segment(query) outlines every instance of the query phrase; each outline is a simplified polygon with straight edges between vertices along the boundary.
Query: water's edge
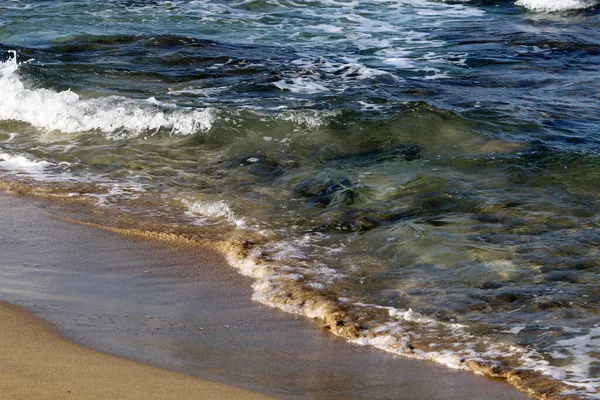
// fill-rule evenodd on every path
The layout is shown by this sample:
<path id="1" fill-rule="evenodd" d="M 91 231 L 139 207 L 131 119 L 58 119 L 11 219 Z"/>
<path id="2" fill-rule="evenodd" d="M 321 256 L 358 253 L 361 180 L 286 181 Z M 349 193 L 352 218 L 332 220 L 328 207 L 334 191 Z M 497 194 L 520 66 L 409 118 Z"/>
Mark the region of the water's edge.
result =
<path id="1" fill-rule="evenodd" d="M 175 243 L 195 244 L 216 249 L 238 273 L 256 280 L 252 286 L 254 291 L 252 299 L 269 307 L 310 318 L 319 322 L 321 326 L 332 334 L 345 339 L 354 344 L 370 346 L 402 357 L 430 361 L 455 369 L 465 370 L 491 378 L 504 380 L 520 391 L 535 399 L 573 399 L 578 397 L 560 393 L 570 388 L 561 382 L 535 373 L 511 369 L 511 365 L 502 365 L 475 357 L 468 359 L 425 350 L 416 343 L 411 343 L 409 335 L 378 334 L 361 325 L 364 315 L 360 315 L 324 291 L 311 288 L 293 280 L 287 280 L 274 272 L 268 261 L 263 260 L 253 249 L 264 241 L 264 237 L 250 237 L 247 232 L 228 231 L 232 239 L 223 240 L 221 235 L 216 236 L 209 228 L 167 225 L 161 222 L 141 219 L 118 210 L 99 207 L 91 200 L 69 197 L 64 191 L 56 188 L 38 187 L 21 182 L 0 180 L 0 189 L 12 196 L 25 196 L 49 202 L 57 212 L 56 218 L 67 222 L 109 231 L 121 235 Z M 415 313 L 402 315 L 405 321 L 416 321 L 423 317 Z M 394 313 L 382 308 L 382 314 Z M 448 330 L 460 327 L 447 326 Z"/>
<path id="2" fill-rule="evenodd" d="M 7 224 L 13 228 L 6 233 L 5 262 L 0 269 L 0 279 L 8 285 L 2 289 L 2 299 L 26 309 L 53 326 L 60 335 L 78 344 L 122 358 L 282 398 L 296 399 L 371 398 L 396 398 L 398 392 L 415 399 L 478 398 L 521 400 L 525 397 L 503 382 L 447 369 L 423 361 L 402 359 L 370 348 L 359 349 L 320 330 L 318 323 L 263 307 L 250 299 L 249 279 L 236 273 L 212 247 L 198 245 L 202 240 L 150 231 L 107 227 L 71 219 L 88 208 L 36 196 L 26 197 L 0 189 Z"/>

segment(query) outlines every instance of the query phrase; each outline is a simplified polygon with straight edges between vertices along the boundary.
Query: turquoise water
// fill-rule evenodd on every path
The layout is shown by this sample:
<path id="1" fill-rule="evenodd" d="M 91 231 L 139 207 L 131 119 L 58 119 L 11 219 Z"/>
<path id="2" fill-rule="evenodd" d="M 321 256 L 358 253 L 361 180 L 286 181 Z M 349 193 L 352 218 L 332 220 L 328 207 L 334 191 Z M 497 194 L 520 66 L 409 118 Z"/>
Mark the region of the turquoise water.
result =
<path id="1" fill-rule="evenodd" d="M 593 0 L 432 2 L 421 0 L 391 1 L 180 1 L 13 1 L 0 3 L 0 164 L 2 179 L 54 190 L 71 198 L 91 199 L 98 207 L 116 209 L 230 244 L 231 265 L 256 279 L 254 299 L 269 305 L 322 320 L 336 334 L 395 353 L 504 377 L 534 396 L 596 398 L 599 390 L 599 303 L 600 111 L 598 10 Z M 247 238 L 240 249 L 238 237 Z"/>

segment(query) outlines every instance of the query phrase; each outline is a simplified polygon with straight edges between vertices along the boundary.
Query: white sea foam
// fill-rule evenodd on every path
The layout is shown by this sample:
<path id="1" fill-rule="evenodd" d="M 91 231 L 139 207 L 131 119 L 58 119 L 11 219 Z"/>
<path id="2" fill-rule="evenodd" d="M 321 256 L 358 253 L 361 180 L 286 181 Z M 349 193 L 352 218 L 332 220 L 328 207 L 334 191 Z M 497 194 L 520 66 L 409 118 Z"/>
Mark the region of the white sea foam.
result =
<path id="1" fill-rule="evenodd" d="M 383 60 L 384 63 L 388 64 L 400 69 L 412 69 L 410 70 L 416 69 L 415 63 L 409 59 L 408 58 L 398 57 L 391 57 Z"/>
<path id="2" fill-rule="evenodd" d="M 178 90 L 170 90 L 168 94 L 177 95 L 196 95 L 206 97 L 211 97 L 218 94 L 228 90 L 229 86 L 222 86 L 218 87 L 208 87 L 204 88 L 188 87 Z"/>
<path id="3" fill-rule="evenodd" d="M 25 173 L 31 175 L 39 175 L 44 173 L 49 168 L 56 165 L 52 163 L 44 160 L 36 161 L 21 155 L 11 155 L 7 153 L 0 153 L 0 167 L 7 170 L 16 172 Z"/>
<path id="4" fill-rule="evenodd" d="M 321 24 L 313 26 L 314 29 L 316 29 L 329 33 L 339 33 L 343 32 L 343 28 L 338 26 Z"/>
<path id="5" fill-rule="evenodd" d="M 398 80 L 400 79 L 389 72 L 374 68 L 367 67 L 363 64 L 359 63 L 357 58 L 344 58 L 342 62 L 331 62 L 324 58 L 314 59 L 310 59 L 300 58 L 290 63 L 298 69 L 293 74 L 301 76 L 290 76 L 273 83 L 273 85 L 282 90 L 290 91 L 294 93 L 309 94 L 321 93 L 333 91 L 342 92 L 346 89 L 349 83 L 354 82 L 373 79 L 379 76 L 385 75 Z"/>
<path id="6" fill-rule="evenodd" d="M 354 305 L 388 310 L 389 315 L 397 321 L 385 323 L 366 331 L 361 337 L 351 340 L 355 344 L 372 346 L 388 352 L 414 358 L 430 360 L 454 369 L 468 369 L 468 361 L 492 362 L 496 359 L 511 355 L 520 362 L 519 369 L 532 371 L 547 377 L 561 381 L 572 387 L 562 394 L 575 394 L 584 398 L 595 398 L 600 389 L 600 379 L 591 372 L 598 360 L 593 355 L 600 346 L 600 326 L 596 326 L 573 338 L 558 341 L 552 346 L 557 350 L 550 354 L 554 359 L 564 359 L 560 366 L 550 365 L 545 356 L 534 350 L 519 347 L 487 338 L 478 338 L 469 333 L 466 325 L 442 322 L 434 318 L 417 313 L 410 309 L 405 310 L 369 304 L 354 303 Z M 412 349 L 410 343 L 414 336 L 413 330 L 405 327 L 405 323 L 414 323 L 432 332 L 444 330 L 448 336 L 440 340 L 447 340 L 450 336 L 454 338 L 457 344 L 462 343 L 454 350 L 436 350 L 437 345 L 432 342 L 430 351 Z M 517 334 L 522 331 L 525 327 L 517 326 L 503 332 Z M 485 344 L 485 350 L 475 351 L 476 343 Z M 349 304 L 351 299 L 344 299 L 344 303 Z"/>
<path id="7" fill-rule="evenodd" d="M 371 346 L 390 353 L 401 355 L 405 357 L 433 361 L 452 369 L 466 369 L 464 362 L 465 358 L 458 353 L 446 350 L 440 351 L 431 350 L 433 351 L 413 350 L 410 344 L 412 335 L 410 331 L 405 330 L 400 324 L 394 323 L 387 323 L 364 333 L 361 337 L 349 341 L 352 343 L 365 346 Z"/>
<path id="8" fill-rule="evenodd" d="M 597 6 L 600 2 L 597 0 L 518 0 L 514 3 L 516 4 L 534 11 L 545 12 L 555 12 L 571 10 L 585 9 Z"/>
<path id="9" fill-rule="evenodd" d="M 327 111 L 284 111 L 279 113 L 276 118 L 279 120 L 289 121 L 303 125 L 310 129 L 314 129 L 322 126 L 328 123 L 331 118 L 338 116 L 340 112 L 335 110 L 333 111 L 325 110 Z"/>
<path id="10" fill-rule="evenodd" d="M 525 329 L 526 329 L 526 326 L 515 326 L 517 327 L 513 327 L 508 330 L 500 331 L 500 333 L 507 333 L 514 334 L 518 334 Z"/>
<path id="11" fill-rule="evenodd" d="M 383 110 L 391 108 L 389 107 L 391 106 L 371 103 L 366 102 L 361 100 L 357 102 L 361 107 L 362 110 L 367 111 Z"/>
<path id="12" fill-rule="evenodd" d="M 130 182 L 122 183 L 107 181 L 101 182 L 98 186 L 108 189 L 106 193 L 85 193 L 83 196 L 97 199 L 97 205 L 103 207 L 112 205 L 122 198 L 126 198 L 129 200 L 139 199 L 146 190 L 146 185 L 135 182 L 135 179 L 132 177 Z M 95 177 L 89 180 L 98 181 Z M 72 195 L 76 197 L 76 194 Z"/>
<path id="13" fill-rule="evenodd" d="M 133 137 L 146 132 L 157 131 L 161 129 L 168 130 L 173 134 L 189 135 L 198 132 L 205 132 L 210 129 L 215 119 L 214 111 L 210 109 L 178 109 L 173 105 L 166 106 L 152 98 L 142 101 L 116 96 L 103 97 L 94 99 L 83 99 L 75 92 L 68 90 L 59 92 L 42 88 L 29 88 L 18 76 L 19 65 L 16 58 L 16 52 L 12 51 L 8 61 L 0 62 L 0 120 L 16 120 L 26 122 L 37 128 L 49 131 L 60 131 L 64 133 L 72 133 L 99 130 L 110 138 Z"/>
<path id="14" fill-rule="evenodd" d="M 592 371 L 598 363 L 598 359 L 594 355 L 600 347 L 600 325 L 589 329 L 585 334 L 575 336 L 570 339 L 558 340 L 552 347 L 557 349 L 551 354 L 553 358 L 567 360 L 560 368 L 548 365 L 542 367 L 543 371 L 571 385 L 582 388 L 590 392 L 597 392 L 600 388 L 600 378 L 592 379 Z"/>
<path id="15" fill-rule="evenodd" d="M 306 259 L 307 256 L 300 246 L 290 243 L 283 241 L 278 241 L 276 242 L 268 243 L 268 244 L 260 248 L 260 250 L 268 254 L 270 259 L 278 261 L 283 261 L 297 259 Z"/>
<path id="16" fill-rule="evenodd" d="M 306 78 L 297 77 L 299 78 L 293 78 L 289 80 L 281 80 L 273 83 L 273 85 L 282 90 L 288 90 L 295 93 L 312 94 L 330 91 L 327 87 L 321 84 Z"/>
<path id="17" fill-rule="evenodd" d="M 25 5 L 4 5 L 3 8 L 13 10 L 29 10 L 38 7 L 38 5 L 27 4 Z"/>
<path id="18" fill-rule="evenodd" d="M 117 182 L 97 176 L 92 176 L 86 173 L 74 175 L 71 169 L 75 164 L 64 162 L 57 163 L 45 160 L 39 160 L 33 159 L 28 156 L 10 154 L 5 152 L 0 154 L 0 169 L 8 171 L 13 177 L 17 176 L 27 178 L 28 180 L 48 182 L 75 182 L 86 183 L 93 182 L 100 188 L 107 188 L 106 192 L 100 192 L 71 193 L 70 197 L 82 196 L 96 199 L 99 206 L 106 206 L 115 203 L 115 199 L 125 197 L 131 200 L 139 198 L 146 190 L 146 185 L 136 182 L 136 176 L 130 177 L 130 181 L 126 183 L 121 183 Z"/>
<path id="19" fill-rule="evenodd" d="M 225 201 L 194 200 L 186 199 L 181 199 L 182 204 L 186 206 L 188 210 L 186 215 L 197 218 L 194 223 L 197 225 L 210 225 L 225 220 L 233 224 L 238 227 L 242 227 L 246 225 L 245 219 L 237 216 L 235 213 Z"/>
<path id="20" fill-rule="evenodd" d="M 321 66 L 321 69 L 328 72 L 338 74 L 345 79 L 349 80 L 353 79 L 360 80 L 366 80 L 385 75 L 390 77 L 397 78 L 389 72 L 378 69 L 366 67 L 364 64 L 358 63 L 356 59 L 344 59 L 348 62 L 345 64 L 335 65 L 328 63 L 325 65 Z"/>

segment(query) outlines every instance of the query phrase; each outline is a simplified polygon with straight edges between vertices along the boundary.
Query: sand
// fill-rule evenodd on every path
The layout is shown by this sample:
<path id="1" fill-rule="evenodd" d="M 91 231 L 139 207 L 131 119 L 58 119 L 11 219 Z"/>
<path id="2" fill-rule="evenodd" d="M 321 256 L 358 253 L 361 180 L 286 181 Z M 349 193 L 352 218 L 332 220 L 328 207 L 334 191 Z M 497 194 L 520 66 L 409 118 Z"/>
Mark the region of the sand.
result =
<path id="1" fill-rule="evenodd" d="M 505 383 L 421 361 L 398 358 L 370 348 L 352 345 L 318 328 L 312 321 L 265 307 L 251 301 L 251 280 L 241 276 L 211 249 L 122 236 L 100 229 L 69 223 L 56 218 L 57 212 L 50 204 L 28 198 L 0 195 L 0 300 L 22 307 L 51 325 L 46 325 L 10 307 L 0 306 L 0 398 L 68 398 L 69 392 L 77 399 L 150 397 L 165 398 L 250 398 L 259 393 L 287 399 L 527 399 L 525 395 Z M 55 331 L 68 340 L 57 338 Z"/>
<path id="2" fill-rule="evenodd" d="M 0 356 L 0 398 L 5 399 L 195 399 L 267 399 L 267 396 L 161 369 L 107 355 L 72 343 L 58 336 L 48 325 L 12 306 L 0 302 L 0 337 L 2 341 Z"/>

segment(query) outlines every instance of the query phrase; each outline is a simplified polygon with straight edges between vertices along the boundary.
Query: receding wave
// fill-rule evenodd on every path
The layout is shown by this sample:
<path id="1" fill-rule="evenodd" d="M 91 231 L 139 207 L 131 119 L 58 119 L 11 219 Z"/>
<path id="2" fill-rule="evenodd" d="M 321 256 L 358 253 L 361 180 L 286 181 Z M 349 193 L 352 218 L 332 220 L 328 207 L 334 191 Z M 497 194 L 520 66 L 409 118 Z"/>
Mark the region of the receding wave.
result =
<path id="1" fill-rule="evenodd" d="M 535 398 L 544 399 L 594 398 L 599 389 L 598 381 L 590 377 L 593 367 L 588 353 L 598 339 L 593 335 L 600 327 L 594 327 L 588 334 L 575 329 L 573 338 L 568 340 L 572 348 L 561 356 L 565 361 L 565 365 L 559 366 L 550 364 L 545 355 L 529 347 L 502 340 L 494 336 L 473 334 L 474 327 L 459 323 L 448 322 L 407 309 L 360 303 L 347 298 L 339 298 L 320 282 L 331 282 L 339 278 L 334 270 L 322 264 L 317 279 L 314 270 L 303 275 L 301 266 L 308 258 L 303 248 L 310 239 L 304 241 L 255 243 L 251 241 L 230 242 L 221 247 L 231 264 L 243 274 L 255 279 L 253 299 L 266 305 L 321 321 L 324 327 L 336 335 L 347 339 L 357 345 L 371 346 L 395 354 L 411 358 L 433 361 L 453 369 L 470 370 L 490 377 L 506 379 L 511 384 Z M 507 335 L 519 333 L 525 326 L 503 332 Z M 581 369 L 580 360 L 588 360 L 585 367 Z"/>

